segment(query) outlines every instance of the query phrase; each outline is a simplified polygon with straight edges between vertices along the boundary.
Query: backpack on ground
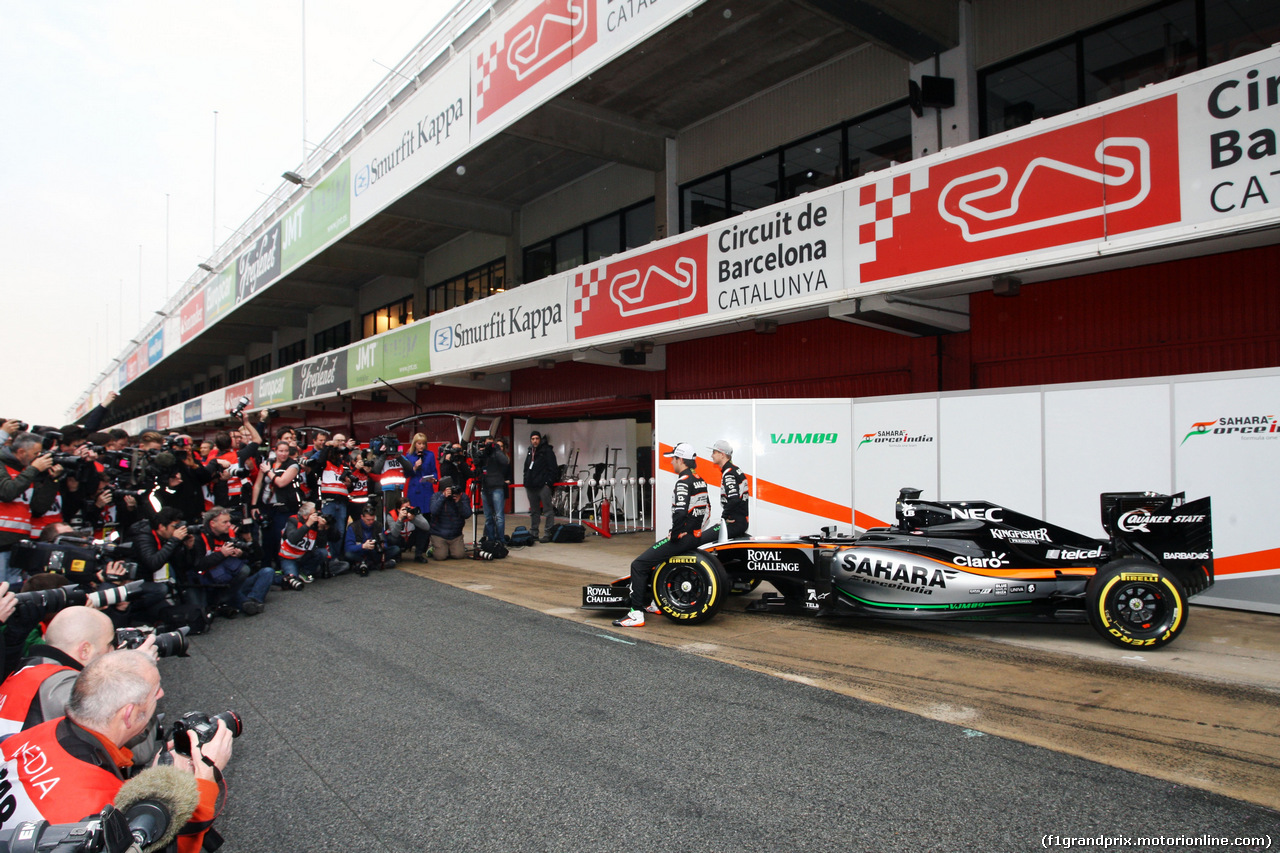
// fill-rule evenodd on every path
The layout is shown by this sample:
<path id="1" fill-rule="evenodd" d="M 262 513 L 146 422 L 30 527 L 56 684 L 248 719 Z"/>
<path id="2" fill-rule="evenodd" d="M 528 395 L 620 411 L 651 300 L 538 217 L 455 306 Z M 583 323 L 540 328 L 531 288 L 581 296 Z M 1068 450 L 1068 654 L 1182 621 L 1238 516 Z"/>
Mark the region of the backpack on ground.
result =
<path id="1" fill-rule="evenodd" d="M 579 523 L 561 523 L 553 526 L 549 532 L 550 542 L 555 543 L 582 543 L 585 538 L 585 526 Z"/>
<path id="2" fill-rule="evenodd" d="M 523 547 L 536 544 L 537 539 L 528 528 L 523 526 L 517 526 L 507 538 L 507 544 L 512 547 Z"/>

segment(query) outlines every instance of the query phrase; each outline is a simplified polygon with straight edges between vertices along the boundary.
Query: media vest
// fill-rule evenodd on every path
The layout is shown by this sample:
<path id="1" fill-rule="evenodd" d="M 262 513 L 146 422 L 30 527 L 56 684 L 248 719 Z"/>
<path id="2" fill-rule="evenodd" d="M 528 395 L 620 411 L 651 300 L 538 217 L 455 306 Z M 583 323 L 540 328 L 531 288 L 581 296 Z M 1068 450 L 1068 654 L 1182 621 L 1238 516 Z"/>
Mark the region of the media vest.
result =
<path id="1" fill-rule="evenodd" d="M 13 501 L 0 503 L 0 532 L 31 535 L 32 522 L 30 506 L 33 495 L 34 486 L 30 486 Z M 15 479 L 23 472 L 5 464 L 10 477 Z"/>

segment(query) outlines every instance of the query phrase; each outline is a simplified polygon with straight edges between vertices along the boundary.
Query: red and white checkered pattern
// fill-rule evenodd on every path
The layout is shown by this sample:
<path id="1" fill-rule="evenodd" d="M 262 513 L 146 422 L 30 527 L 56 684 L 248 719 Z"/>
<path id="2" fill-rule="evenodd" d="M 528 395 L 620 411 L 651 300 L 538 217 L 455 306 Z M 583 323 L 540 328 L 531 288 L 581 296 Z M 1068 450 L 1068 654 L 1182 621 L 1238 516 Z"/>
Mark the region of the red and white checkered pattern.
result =
<path id="1" fill-rule="evenodd" d="M 876 243 L 894 235 L 894 219 L 911 212 L 912 194 L 928 188 L 929 168 L 919 168 L 906 173 L 861 186 L 859 194 L 858 227 L 859 243 L 869 255 L 866 260 L 874 259 Z"/>
<path id="2" fill-rule="evenodd" d="M 476 101 L 473 109 L 479 110 L 483 105 L 485 93 L 489 90 L 492 76 L 505 49 L 505 34 L 502 34 L 489 48 L 477 55 L 477 69 L 479 76 L 476 88 Z"/>
<path id="3" fill-rule="evenodd" d="M 592 298 L 598 296 L 600 292 L 600 284 L 606 276 L 606 265 L 601 264 L 575 276 L 573 299 L 573 323 L 574 327 L 581 325 L 581 320 L 584 314 L 590 310 Z"/>

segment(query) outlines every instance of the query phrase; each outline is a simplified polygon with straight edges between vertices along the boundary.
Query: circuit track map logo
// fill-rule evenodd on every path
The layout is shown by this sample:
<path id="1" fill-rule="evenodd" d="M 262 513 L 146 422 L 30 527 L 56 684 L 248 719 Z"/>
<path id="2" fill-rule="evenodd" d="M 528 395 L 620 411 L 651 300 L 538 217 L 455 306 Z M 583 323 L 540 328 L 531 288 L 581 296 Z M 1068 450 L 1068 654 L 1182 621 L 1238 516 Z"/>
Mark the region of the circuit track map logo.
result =
<path id="1" fill-rule="evenodd" d="M 1190 438 L 1203 436 L 1227 436 L 1231 435 L 1247 439 L 1273 439 L 1280 438 L 1280 419 L 1273 415 L 1245 415 L 1243 416 L 1225 416 L 1213 420 L 1194 422 L 1190 431 L 1185 434 L 1179 446 L 1185 445 Z"/>

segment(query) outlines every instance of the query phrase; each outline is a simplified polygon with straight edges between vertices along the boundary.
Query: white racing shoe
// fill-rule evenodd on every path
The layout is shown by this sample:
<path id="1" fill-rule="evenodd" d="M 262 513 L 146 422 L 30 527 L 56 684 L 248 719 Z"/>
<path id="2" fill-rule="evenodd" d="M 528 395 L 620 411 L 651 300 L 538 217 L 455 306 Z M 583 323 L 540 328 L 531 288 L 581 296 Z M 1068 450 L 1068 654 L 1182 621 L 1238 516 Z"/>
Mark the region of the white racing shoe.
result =
<path id="1" fill-rule="evenodd" d="M 613 621 L 613 625 L 619 627 L 643 627 L 645 623 L 645 616 L 643 611 L 635 610 L 631 610 L 626 616 Z"/>

